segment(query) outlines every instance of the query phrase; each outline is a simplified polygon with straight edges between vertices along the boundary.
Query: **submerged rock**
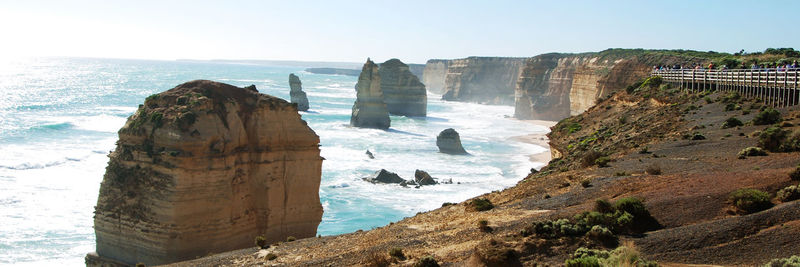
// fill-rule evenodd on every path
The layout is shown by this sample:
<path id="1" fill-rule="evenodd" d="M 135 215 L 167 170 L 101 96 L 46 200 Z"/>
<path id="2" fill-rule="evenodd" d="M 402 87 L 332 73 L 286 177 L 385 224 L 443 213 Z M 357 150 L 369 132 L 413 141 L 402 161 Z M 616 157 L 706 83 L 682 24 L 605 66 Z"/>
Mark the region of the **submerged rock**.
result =
<path id="1" fill-rule="evenodd" d="M 308 99 L 306 93 L 302 89 L 302 84 L 298 76 L 292 73 L 289 75 L 290 93 L 290 99 L 291 103 L 296 103 L 298 111 L 307 111 L 309 108 L 309 104 Z"/>
<path id="2" fill-rule="evenodd" d="M 435 185 L 439 183 L 433 179 L 428 173 L 422 170 L 417 169 L 415 172 L 415 182 L 420 185 L 422 186 L 427 185 Z"/>
<path id="3" fill-rule="evenodd" d="M 374 159 L 375 158 L 373 154 L 373 153 L 368 150 L 367 150 L 365 154 L 371 159 Z"/>
<path id="4" fill-rule="evenodd" d="M 290 235 L 299 238 L 315 236 L 323 212 L 318 195 L 322 161 L 319 148 L 319 138 L 300 117 L 295 106 L 284 100 L 257 92 L 254 87 L 242 88 L 210 81 L 198 80 L 185 83 L 165 92 L 150 96 L 120 130 L 116 149 L 110 155 L 95 209 L 94 226 L 96 237 L 96 253 L 87 254 L 86 263 L 91 266 L 112 262 L 134 265 L 140 262 L 149 265 L 159 265 L 237 249 L 252 247 L 255 236 L 264 236 L 268 242 L 284 240 Z"/>
<path id="5" fill-rule="evenodd" d="M 357 98 L 352 108 L 350 125 L 356 127 L 386 129 L 390 128 L 390 118 L 381 88 L 381 79 L 377 65 L 368 58 L 363 67 L 356 86 Z"/>
<path id="6" fill-rule="evenodd" d="M 380 169 L 382 170 L 375 172 L 372 176 L 362 178 L 362 180 L 373 183 L 395 183 L 399 184 L 408 182 L 404 179 L 403 179 L 398 175 L 396 173 L 390 172 L 384 169 Z"/>
<path id="7" fill-rule="evenodd" d="M 381 79 L 381 88 L 387 108 L 390 114 L 394 115 L 409 116 L 418 116 L 422 117 L 426 116 L 427 104 L 427 93 L 424 84 L 409 70 L 409 66 L 397 59 L 391 59 L 379 65 L 379 72 Z"/>
<path id="8" fill-rule="evenodd" d="M 464 149 L 461 143 L 459 134 L 453 128 L 449 128 L 442 131 L 437 137 L 436 143 L 441 153 L 452 154 L 458 154 L 456 155 L 464 154 L 468 154 Z"/>

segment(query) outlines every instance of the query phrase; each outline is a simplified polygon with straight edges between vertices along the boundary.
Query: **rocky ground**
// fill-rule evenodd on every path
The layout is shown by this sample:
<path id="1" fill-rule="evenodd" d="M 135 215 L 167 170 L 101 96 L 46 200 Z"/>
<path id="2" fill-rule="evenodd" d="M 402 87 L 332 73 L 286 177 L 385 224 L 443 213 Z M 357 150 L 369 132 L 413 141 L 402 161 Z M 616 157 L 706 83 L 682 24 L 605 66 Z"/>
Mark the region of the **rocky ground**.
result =
<path id="1" fill-rule="evenodd" d="M 557 157 L 541 170 L 524 178 L 514 187 L 480 196 L 494 203 L 494 208 L 478 212 L 470 200 L 420 214 L 383 227 L 343 235 L 311 238 L 275 244 L 266 249 L 245 249 L 175 264 L 174 266 L 221 265 L 248 266 L 254 265 L 287 266 L 380 266 L 388 263 L 409 267 L 430 255 L 442 266 L 560 266 L 580 247 L 612 250 L 618 243 L 635 248 L 644 258 L 656 261 L 663 266 L 686 266 L 692 264 L 743 266 L 761 265 L 770 260 L 800 253 L 800 201 L 782 202 L 774 197 L 778 190 L 799 182 L 790 180 L 789 174 L 800 164 L 799 152 L 770 152 L 765 156 L 739 158 L 738 153 L 747 147 L 757 146 L 760 133 L 773 125 L 790 132 L 798 131 L 800 111 L 797 107 L 779 109 L 783 121 L 770 125 L 755 125 L 751 122 L 763 107 L 759 101 L 733 97 L 726 92 L 706 93 L 688 93 L 672 88 L 646 85 L 635 90 L 619 92 L 603 100 L 583 114 L 563 120 L 552 128 L 550 144 Z M 604 243 L 586 236 L 552 238 L 528 231 L 533 223 L 550 219 L 570 218 L 582 212 L 593 210 L 597 199 L 618 200 L 625 197 L 638 197 L 662 227 L 642 233 L 615 234 L 620 242 Z M 770 193 L 774 207 L 748 215 L 736 210 L 728 199 L 730 193 L 741 188 L 754 188 Z M 745 125 L 726 128 L 721 126 L 730 117 L 737 117 Z M 402 249 L 402 257 L 389 256 L 389 251 L 395 248 Z"/>

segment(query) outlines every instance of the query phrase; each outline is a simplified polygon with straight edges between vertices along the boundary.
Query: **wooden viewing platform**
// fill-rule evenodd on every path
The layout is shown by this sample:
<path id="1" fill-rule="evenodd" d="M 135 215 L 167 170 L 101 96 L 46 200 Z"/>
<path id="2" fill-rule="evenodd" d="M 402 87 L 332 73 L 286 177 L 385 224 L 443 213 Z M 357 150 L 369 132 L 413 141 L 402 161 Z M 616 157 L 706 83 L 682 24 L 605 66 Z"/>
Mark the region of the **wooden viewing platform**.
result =
<path id="1" fill-rule="evenodd" d="M 786 107 L 800 104 L 800 97 L 798 79 L 799 68 L 785 69 L 771 69 L 747 69 L 713 70 L 680 69 L 676 70 L 654 70 L 650 76 L 661 76 L 664 82 L 672 83 L 683 89 L 694 92 L 704 90 L 736 91 L 743 96 L 761 99 L 766 104 L 776 107 Z"/>

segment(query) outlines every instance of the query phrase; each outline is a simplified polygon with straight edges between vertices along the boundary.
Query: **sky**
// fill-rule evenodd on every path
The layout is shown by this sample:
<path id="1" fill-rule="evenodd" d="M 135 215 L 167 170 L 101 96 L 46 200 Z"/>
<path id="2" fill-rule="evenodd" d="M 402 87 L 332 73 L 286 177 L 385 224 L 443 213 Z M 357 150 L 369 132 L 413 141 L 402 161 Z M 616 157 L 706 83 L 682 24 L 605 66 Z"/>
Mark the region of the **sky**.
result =
<path id="1" fill-rule="evenodd" d="M 761 51 L 768 47 L 800 47 L 797 23 L 800 1 L 677 0 L 645 1 L 551 1 L 389 0 L 351 1 L 347 0 L 291 1 L 116 0 L 88 1 L 0 0 L 0 58 L 52 56 L 149 59 L 234 59 L 363 62 L 368 56 L 377 61 L 398 58 L 408 63 L 422 63 L 433 58 L 461 58 L 471 56 L 528 57 L 550 52 L 582 52 L 599 51 L 610 48 L 685 49 L 722 52 Z"/>

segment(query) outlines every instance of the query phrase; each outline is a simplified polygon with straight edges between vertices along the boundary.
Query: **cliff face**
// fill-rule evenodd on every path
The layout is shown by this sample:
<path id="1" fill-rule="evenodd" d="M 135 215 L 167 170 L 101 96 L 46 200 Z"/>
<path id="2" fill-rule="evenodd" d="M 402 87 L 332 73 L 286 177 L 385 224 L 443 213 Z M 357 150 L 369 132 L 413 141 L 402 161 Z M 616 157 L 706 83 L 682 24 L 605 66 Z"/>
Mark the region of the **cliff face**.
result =
<path id="1" fill-rule="evenodd" d="M 309 104 L 308 99 L 306 93 L 302 89 L 302 84 L 298 76 L 292 74 L 289 75 L 290 93 L 290 97 L 291 103 L 296 103 L 298 111 L 307 111 L 309 108 Z"/>
<path id="2" fill-rule="evenodd" d="M 524 59 L 520 58 L 474 57 L 452 60 L 448 63 L 444 83 L 443 100 L 455 101 L 474 102 L 488 104 L 494 104 L 513 105 L 514 101 L 514 94 L 520 69 Z"/>
<path id="3" fill-rule="evenodd" d="M 411 73 L 407 65 L 397 59 L 392 59 L 380 64 L 379 72 L 380 80 L 380 85 L 389 114 L 407 116 L 426 116 L 427 104 L 427 93 L 424 85 L 419 81 L 418 77 Z"/>
<path id="4" fill-rule="evenodd" d="M 597 100 L 625 87 L 649 75 L 653 65 L 689 64 L 697 61 L 690 58 L 655 56 L 645 54 L 621 57 L 610 57 L 595 53 L 583 54 L 546 54 L 526 59 L 516 85 L 515 117 L 521 119 L 559 120 L 574 115 L 580 114 L 595 104 Z"/>
<path id="5" fill-rule="evenodd" d="M 163 264 L 215 253 L 253 246 L 254 237 L 261 235 L 271 242 L 294 236 L 298 238 L 314 236 L 323 213 L 318 194 L 322 160 L 318 146 L 319 138 L 300 117 L 295 107 L 282 99 L 258 93 L 254 86 L 244 88 L 208 81 L 199 80 L 185 83 L 165 92 L 149 97 L 120 131 L 116 149 L 112 152 L 100 190 L 94 220 L 97 245 L 95 254 L 87 255 L 87 265 L 115 261 L 133 265 L 140 262 L 150 265 Z"/>
<path id="6" fill-rule="evenodd" d="M 445 78 L 447 73 L 447 69 L 450 61 L 448 60 L 432 59 L 427 61 L 423 70 L 422 79 L 428 91 L 438 94 L 443 94 L 445 86 Z"/>
<path id="7" fill-rule="evenodd" d="M 386 103 L 384 101 L 383 93 L 381 87 L 381 77 L 379 73 L 379 67 L 372 61 L 369 58 L 363 67 L 356 85 L 357 98 L 352 108 L 350 125 L 356 127 L 387 129 L 390 127 L 390 119 Z"/>

